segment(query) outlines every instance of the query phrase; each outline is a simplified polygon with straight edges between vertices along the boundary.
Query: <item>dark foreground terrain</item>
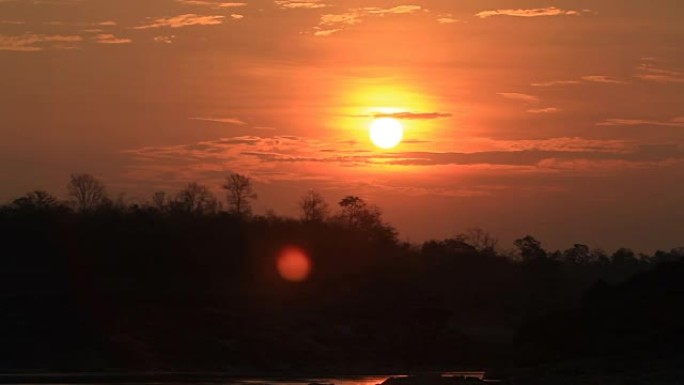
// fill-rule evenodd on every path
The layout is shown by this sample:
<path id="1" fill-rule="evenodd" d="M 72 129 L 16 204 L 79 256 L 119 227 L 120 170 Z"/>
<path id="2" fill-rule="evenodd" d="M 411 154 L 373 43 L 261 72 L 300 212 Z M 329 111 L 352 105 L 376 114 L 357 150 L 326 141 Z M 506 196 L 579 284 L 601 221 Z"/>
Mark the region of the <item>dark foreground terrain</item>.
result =
<path id="1" fill-rule="evenodd" d="M 164 372 L 219 373 L 223 376 L 335 376 L 341 374 L 396 373 L 469 369 L 485 369 L 511 383 L 662 384 L 683 383 L 684 331 L 684 252 L 680 249 L 639 257 L 626 248 L 610 254 L 578 244 L 565 251 L 548 252 L 530 235 L 517 240 L 511 252 L 500 252 L 482 231 L 415 246 L 398 241 L 394 228 L 383 222 L 378 212 L 366 207 L 317 220 L 298 220 L 274 216 L 258 217 L 147 206 L 108 206 L 80 213 L 59 204 L 35 205 L 18 202 L 0 208 L 0 371 L 7 373 L 119 373 Z M 304 282 L 287 282 L 276 271 L 277 256 L 284 246 L 297 246 L 308 254 L 313 270 Z"/>

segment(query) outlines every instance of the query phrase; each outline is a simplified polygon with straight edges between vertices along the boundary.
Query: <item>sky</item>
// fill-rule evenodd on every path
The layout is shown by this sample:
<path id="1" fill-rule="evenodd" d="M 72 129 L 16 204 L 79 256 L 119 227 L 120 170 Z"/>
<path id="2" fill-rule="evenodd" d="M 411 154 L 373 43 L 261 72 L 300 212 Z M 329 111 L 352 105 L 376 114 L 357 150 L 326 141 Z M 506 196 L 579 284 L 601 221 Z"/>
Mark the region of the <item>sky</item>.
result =
<path id="1" fill-rule="evenodd" d="M 297 200 L 310 189 L 318 191 L 334 206 L 345 195 L 356 195 L 381 208 L 385 219 L 399 230 L 401 239 L 413 242 L 449 237 L 477 226 L 498 237 L 505 248 L 515 239 L 531 233 L 547 248 L 568 248 L 578 242 L 610 251 L 623 246 L 646 252 L 684 246 L 684 22 L 682 0 L 627 1 L 623 0 L 559 1 L 505 0 L 145 0 L 0 0 L 0 201 L 6 202 L 33 189 L 43 189 L 65 198 L 69 174 L 87 172 L 105 181 L 112 196 L 124 192 L 131 202 L 144 202 L 157 190 L 173 192 L 194 181 L 208 185 L 221 197 L 220 183 L 230 171 L 251 176 L 259 196 L 254 211 L 298 216 Z M 392 149 L 380 149 L 369 140 L 369 126 L 379 117 L 392 117 L 404 126 L 403 142 Z"/>

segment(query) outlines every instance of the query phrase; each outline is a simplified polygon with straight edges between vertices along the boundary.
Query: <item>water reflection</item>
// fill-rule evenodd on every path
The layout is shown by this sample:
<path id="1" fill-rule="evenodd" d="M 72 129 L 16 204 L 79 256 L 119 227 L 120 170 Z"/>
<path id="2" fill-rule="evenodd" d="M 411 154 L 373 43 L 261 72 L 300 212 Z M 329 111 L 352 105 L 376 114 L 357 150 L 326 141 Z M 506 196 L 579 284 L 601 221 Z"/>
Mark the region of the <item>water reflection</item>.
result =
<path id="1" fill-rule="evenodd" d="M 403 374 L 397 375 L 382 375 L 372 376 L 350 377 L 311 378 L 289 379 L 285 380 L 263 379 L 246 380 L 241 382 L 250 385 L 268 385 L 272 384 L 277 385 L 376 385 L 381 384 L 390 378 L 405 378 L 409 376 Z M 481 380 L 487 382 L 495 382 L 497 381 L 487 380 L 484 371 L 456 371 L 454 372 L 445 372 L 440 375 L 443 377 L 454 377 Z M 439 376 L 436 372 L 434 376 Z"/>

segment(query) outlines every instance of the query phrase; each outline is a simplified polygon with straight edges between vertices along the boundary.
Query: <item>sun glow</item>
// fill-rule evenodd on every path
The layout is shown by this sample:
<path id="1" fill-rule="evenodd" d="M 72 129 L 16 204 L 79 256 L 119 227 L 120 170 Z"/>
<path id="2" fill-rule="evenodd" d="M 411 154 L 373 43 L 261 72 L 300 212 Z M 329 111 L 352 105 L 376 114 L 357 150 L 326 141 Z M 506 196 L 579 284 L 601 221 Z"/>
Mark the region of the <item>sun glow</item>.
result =
<path id="1" fill-rule="evenodd" d="M 399 120 L 392 118 L 378 118 L 371 123 L 370 130 L 370 140 L 377 146 L 384 149 L 389 149 L 398 145 L 401 141 L 403 137 L 403 125 Z"/>
<path id="2" fill-rule="evenodd" d="M 286 247 L 280 251 L 277 260 L 276 265 L 278 272 L 283 279 L 292 282 L 301 282 L 307 279 L 311 270 L 311 262 L 308 256 L 302 249 L 295 247 Z"/>

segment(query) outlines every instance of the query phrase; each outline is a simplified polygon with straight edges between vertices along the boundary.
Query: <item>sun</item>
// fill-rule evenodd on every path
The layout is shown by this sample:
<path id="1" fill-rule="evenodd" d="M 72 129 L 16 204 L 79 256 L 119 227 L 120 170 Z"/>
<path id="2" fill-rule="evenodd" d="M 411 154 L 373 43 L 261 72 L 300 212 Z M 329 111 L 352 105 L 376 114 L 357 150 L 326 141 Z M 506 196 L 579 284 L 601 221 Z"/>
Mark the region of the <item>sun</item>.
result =
<path id="1" fill-rule="evenodd" d="M 373 121 L 370 126 L 370 139 L 376 146 L 385 149 L 389 149 L 398 145 L 401 141 L 403 137 L 403 126 L 399 120 L 392 118 L 378 118 Z"/>

